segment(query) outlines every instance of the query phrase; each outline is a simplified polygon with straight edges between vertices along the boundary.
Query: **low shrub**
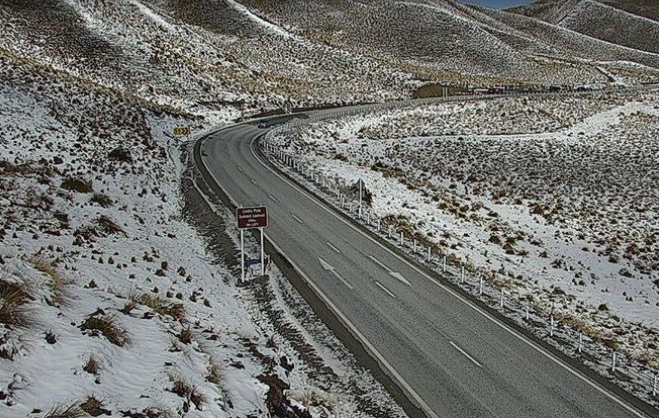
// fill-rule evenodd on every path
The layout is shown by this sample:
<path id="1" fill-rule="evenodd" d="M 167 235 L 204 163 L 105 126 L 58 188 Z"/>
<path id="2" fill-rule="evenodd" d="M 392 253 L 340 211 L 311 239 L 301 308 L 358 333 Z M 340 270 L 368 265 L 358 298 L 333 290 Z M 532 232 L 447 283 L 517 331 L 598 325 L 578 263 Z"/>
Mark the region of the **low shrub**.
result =
<path id="1" fill-rule="evenodd" d="M 63 180 L 60 187 L 63 189 L 80 193 L 92 193 L 93 191 L 92 183 L 87 181 L 71 177 L 68 177 Z"/>
<path id="2" fill-rule="evenodd" d="M 81 330 L 85 331 L 87 330 L 92 331 L 92 333 L 98 332 L 108 339 L 113 344 L 122 347 L 128 342 L 127 332 L 116 325 L 116 320 L 111 316 L 107 315 L 103 317 L 89 316 L 81 326 Z"/>

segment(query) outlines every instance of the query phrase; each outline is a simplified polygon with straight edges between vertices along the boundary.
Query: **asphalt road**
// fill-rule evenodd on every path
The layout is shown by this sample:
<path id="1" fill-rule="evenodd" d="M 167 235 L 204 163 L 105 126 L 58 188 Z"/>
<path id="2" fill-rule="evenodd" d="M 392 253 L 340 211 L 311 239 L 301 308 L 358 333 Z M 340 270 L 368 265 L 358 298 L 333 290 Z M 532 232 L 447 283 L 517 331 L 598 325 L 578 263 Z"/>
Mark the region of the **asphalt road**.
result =
<path id="1" fill-rule="evenodd" d="M 236 203 L 247 206 L 264 204 L 268 207 L 270 224 L 266 234 L 321 292 L 383 359 L 397 379 L 431 416 L 446 418 L 625 418 L 645 416 L 559 361 L 555 357 L 413 266 L 335 214 L 318 201 L 266 166 L 252 151 L 253 139 L 265 130 L 246 124 L 224 129 L 205 138 L 201 146 L 203 162 L 213 177 Z"/>

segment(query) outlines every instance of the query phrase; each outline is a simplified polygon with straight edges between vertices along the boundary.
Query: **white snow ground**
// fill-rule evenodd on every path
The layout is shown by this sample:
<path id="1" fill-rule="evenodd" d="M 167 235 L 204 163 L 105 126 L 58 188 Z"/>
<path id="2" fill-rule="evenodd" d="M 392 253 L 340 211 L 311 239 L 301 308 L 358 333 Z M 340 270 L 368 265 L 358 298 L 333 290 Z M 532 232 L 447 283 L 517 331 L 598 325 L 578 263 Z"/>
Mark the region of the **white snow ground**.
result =
<path id="1" fill-rule="evenodd" d="M 359 397 L 393 416 L 405 415 L 323 326 L 316 323 L 317 340 L 303 328 L 280 299 L 284 319 L 307 340 L 316 356 L 336 374 L 334 380 L 317 378 L 298 351 L 265 320 L 248 292 L 235 287 L 235 273 L 214 260 L 201 236 L 182 218 L 183 198 L 180 188 L 183 170 L 179 142 L 168 135 L 176 125 L 200 128 L 200 121 L 164 111 L 153 104 L 136 103 L 112 93 L 63 77 L 61 82 L 35 68 L 8 65 L 0 86 L 0 321 L 5 325 L 0 332 L 0 417 L 41 417 L 68 408 L 109 412 L 110 416 L 268 417 L 268 392 L 273 383 L 288 385 L 291 402 L 315 417 L 366 417 L 350 387 L 362 388 Z M 273 279 L 292 299 L 298 298 L 275 269 Z M 217 208 L 218 215 L 232 226 L 230 212 Z"/>
<path id="2" fill-rule="evenodd" d="M 337 176 L 342 183 L 353 184 L 361 177 L 373 194 L 372 210 L 382 218 L 394 219 L 437 245 L 438 249 L 458 258 L 473 270 L 505 284 L 512 294 L 546 305 L 556 301 L 556 309 L 585 323 L 604 339 L 612 340 L 624 352 L 656 368 L 659 327 L 659 227 L 657 222 L 659 159 L 659 111 L 656 92 L 637 95 L 599 94 L 581 98 L 507 99 L 460 104 L 452 103 L 338 119 L 296 128 L 295 132 L 278 134 L 274 140 L 292 155 L 298 155 L 331 178 Z"/>

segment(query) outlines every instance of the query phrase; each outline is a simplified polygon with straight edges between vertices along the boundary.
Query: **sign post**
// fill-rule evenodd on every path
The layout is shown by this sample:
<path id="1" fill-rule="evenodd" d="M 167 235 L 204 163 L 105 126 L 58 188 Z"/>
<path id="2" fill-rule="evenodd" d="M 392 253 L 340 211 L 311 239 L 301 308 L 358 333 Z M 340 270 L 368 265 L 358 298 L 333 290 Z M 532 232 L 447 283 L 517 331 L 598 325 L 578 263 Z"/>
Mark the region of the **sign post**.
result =
<path id="1" fill-rule="evenodd" d="M 264 230 L 268 225 L 267 208 L 262 206 L 260 207 L 249 207 L 245 208 L 241 207 L 237 208 L 236 213 L 237 225 L 241 235 L 241 280 L 245 280 L 244 240 L 244 229 L 254 229 L 258 228 L 260 231 L 261 257 L 260 256 L 261 266 L 261 274 L 265 275 L 264 252 Z"/>

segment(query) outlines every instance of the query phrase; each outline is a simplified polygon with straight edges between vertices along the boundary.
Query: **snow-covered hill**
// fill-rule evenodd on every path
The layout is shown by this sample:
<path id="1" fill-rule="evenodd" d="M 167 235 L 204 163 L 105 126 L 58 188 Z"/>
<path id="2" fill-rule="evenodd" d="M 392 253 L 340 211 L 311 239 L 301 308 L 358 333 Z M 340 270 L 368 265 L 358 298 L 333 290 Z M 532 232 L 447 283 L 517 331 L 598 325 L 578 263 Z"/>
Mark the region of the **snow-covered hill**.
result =
<path id="1" fill-rule="evenodd" d="M 655 53 L 659 53 L 659 21 L 636 15 L 621 9 L 619 4 L 614 1 L 608 3 L 592 0 L 561 0 L 550 2 L 534 3 L 528 6 L 512 9 L 517 13 L 536 18 L 582 34 L 614 44 L 632 48 L 637 50 Z"/>
<path id="2" fill-rule="evenodd" d="M 555 301 L 557 310 L 584 324 L 601 340 L 613 341 L 618 349 L 656 369 L 659 325 L 659 228 L 656 221 L 659 198 L 655 185 L 659 178 L 657 163 L 659 118 L 656 92 L 644 94 L 599 94 L 577 98 L 513 98 L 473 103 L 449 103 L 346 118 L 299 127 L 291 134 L 280 133 L 274 139 L 278 146 L 324 176 L 352 185 L 361 178 L 372 193 L 372 209 L 377 217 L 391 221 L 420 241 L 433 243 L 441 251 L 469 266 L 477 275 L 499 281 L 513 295 L 546 306 Z"/>
<path id="3" fill-rule="evenodd" d="M 196 189 L 187 170 L 186 145 L 170 136 L 174 127 L 198 127 L 207 120 L 90 81 L 94 76 L 103 77 L 103 71 L 75 77 L 69 72 L 0 54 L 0 324 L 0 417 L 73 417 L 106 415 L 116 417 L 269 417 L 274 415 L 304 418 L 342 416 L 359 417 L 404 416 L 401 410 L 320 321 L 275 267 L 268 280 L 236 287 L 236 232 L 231 212 L 207 197 L 193 206 L 207 210 L 219 234 L 213 243 L 203 236 L 186 195 Z M 213 115 L 214 123 L 224 123 L 237 115 L 229 106 Z M 255 252 L 255 242 L 248 241 L 248 251 Z"/>
<path id="4" fill-rule="evenodd" d="M 450 0 L 292 0 L 283 2 L 252 0 L 7 0 L 0 2 L 0 323 L 0 415 L 44 417 L 64 411 L 136 417 L 260 417 L 295 413 L 299 417 L 403 417 L 401 410 L 320 322 L 275 268 L 268 280 L 236 287 L 237 259 L 232 215 L 197 186 L 186 166 L 189 149 L 171 135 L 174 127 L 190 127 L 194 133 L 288 101 L 299 107 L 409 98 L 420 85 L 428 83 L 487 85 L 503 83 L 562 84 L 605 84 L 612 79 L 628 83 L 658 79 L 659 55 L 626 36 L 599 39 L 579 33 L 587 9 L 568 27 L 512 13 L 466 6 Z M 602 109 L 596 106 L 575 107 L 571 102 L 520 110 L 508 102 L 492 117 L 489 108 L 463 110 L 436 108 L 412 123 L 384 118 L 358 133 L 376 143 L 383 132 L 399 142 L 400 159 L 410 159 L 419 141 L 404 139 L 411 135 L 445 135 L 461 126 L 481 136 L 497 133 L 478 131 L 493 122 L 516 122 L 505 134 L 526 134 L 561 128 Z M 632 269 L 655 268 L 621 237 L 615 250 Z M 584 226 L 593 235 L 614 231 L 618 237 L 629 219 L 617 226 Z M 646 106 L 624 122 L 635 123 L 655 114 Z M 489 142 L 478 140 L 461 150 L 479 155 Z M 575 214 L 553 206 L 550 219 L 562 220 Z M 208 227 L 190 207 L 203 208 L 212 228 Z M 479 128 L 462 126 L 462 117 L 484 123 Z M 617 294 L 608 302 L 612 311 L 622 304 Z M 633 231 L 643 236 L 653 229 L 640 224 Z M 432 161 L 408 161 L 433 170 Z M 561 284 L 568 284 L 568 275 L 560 273 Z M 450 177 L 431 181 L 437 187 Z M 651 300 L 640 293 L 633 300 Z"/>

